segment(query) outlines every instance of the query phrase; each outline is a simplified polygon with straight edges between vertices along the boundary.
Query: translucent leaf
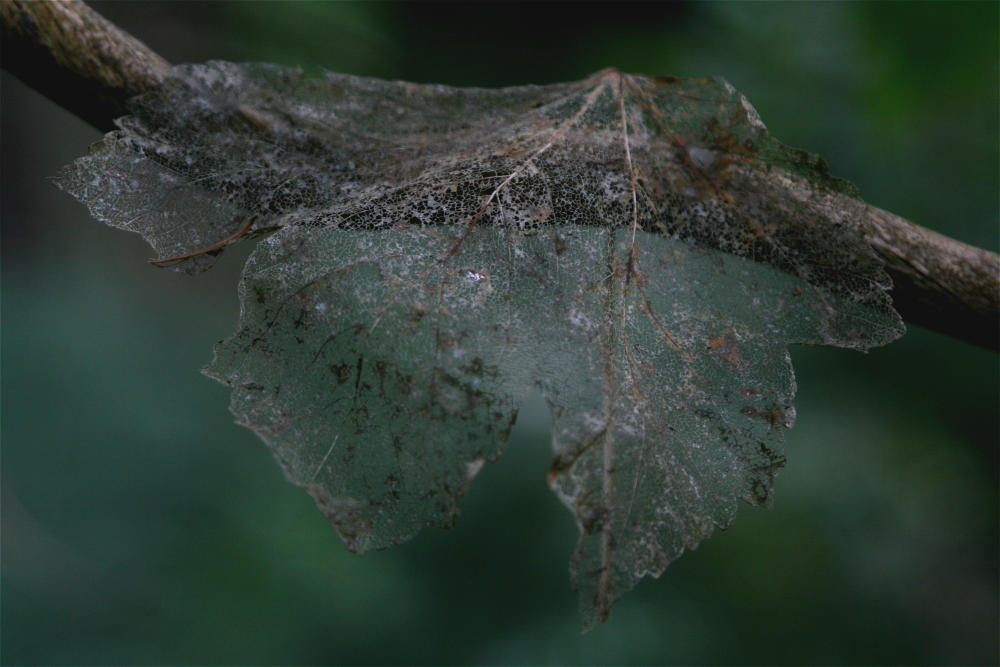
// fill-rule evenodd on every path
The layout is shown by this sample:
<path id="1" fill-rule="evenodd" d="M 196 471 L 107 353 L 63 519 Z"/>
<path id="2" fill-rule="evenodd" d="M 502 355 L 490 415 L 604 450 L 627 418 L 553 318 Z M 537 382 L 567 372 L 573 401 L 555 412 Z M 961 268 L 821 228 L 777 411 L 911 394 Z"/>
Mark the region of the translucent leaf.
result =
<path id="1" fill-rule="evenodd" d="M 251 214 L 258 214 L 252 234 L 270 233 L 249 258 L 240 287 L 242 313 L 236 334 L 219 345 L 207 373 L 233 387 L 232 412 L 268 443 L 290 480 L 309 492 L 351 549 L 358 552 L 407 540 L 425 525 L 451 526 L 460 496 L 484 463 L 499 456 L 523 397 L 536 387 L 544 394 L 554 417 L 552 487 L 576 517 L 582 534 L 572 567 L 587 625 L 606 617 L 614 599 L 733 519 L 737 500 L 769 504 L 784 430 L 792 425 L 794 384 L 787 348 L 791 342 L 865 348 L 889 342 L 903 331 L 885 293 L 889 282 L 850 216 L 853 188 L 827 175 L 821 160 L 772 140 L 751 105 L 722 79 L 654 79 L 606 70 L 577 83 L 495 90 L 452 89 L 329 74 L 317 81 L 277 66 L 212 63 L 178 68 L 168 85 L 135 101 L 134 114 L 63 175 L 60 183 L 108 223 L 142 233 L 162 257 L 190 254 L 234 233 Z M 210 265 L 209 252 L 178 262 L 189 271 Z"/>

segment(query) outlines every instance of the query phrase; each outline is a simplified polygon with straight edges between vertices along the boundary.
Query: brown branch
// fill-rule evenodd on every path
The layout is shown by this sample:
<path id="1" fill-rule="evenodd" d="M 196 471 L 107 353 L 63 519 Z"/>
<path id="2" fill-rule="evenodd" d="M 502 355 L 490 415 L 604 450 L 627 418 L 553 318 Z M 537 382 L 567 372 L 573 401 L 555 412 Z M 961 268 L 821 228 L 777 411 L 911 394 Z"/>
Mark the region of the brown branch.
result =
<path id="1" fill-rule="evenodd" d="M 102 130 L 113 129 L 113 119 L 126 113 L 125 100 L 159 86 L 170 67 L 169 63 L 138 40 L 115 26 L 79 0 L 0 0 L 0 40 L 4 68 L 74 114 Z"/>
<path id="2" fill-rule="evenodd" d="M 125 100 L 160 85 L 170 65 L 150 49 L 97 14 L 79 0 L 46 1 L 0 0 L 0 21 L 2 25 L 3 67 L 81 118 L 102 129 L 110 129 L 114 118 L 125 113 Z M 867 240 L 885 262 L 894 284 L 893 303 L 906 321 L 991 349 L 1000 348 L 1000 258 L 994 253 L 975 248 L 916 225 L 893 214 L 844 196 L 838 203 L 847 214 L 861 221 Z"/>
<path id="3" fill-rule="evenodd" d="M 894 306 L 906 321 L 995 351 L 1000 345 L 1000 258 L 997 254 L 969 245 L 922 227 L 882 209 L 865 205 L 862 220 L 866 238 L 878 255 L 883 259 L 894 284 L 892 295 Z"/>
<path id="4" fill-rule="evenodd" d="M 148 260 L 150 263 L 156 265 L 174 262 L 213 252 L 222 248 L 229 243 L 244 235 L 250 228 L 259 216 L 259 214 L 254 214 L 235 232 L 216 242 L 203 248 L 188 253 L 165 258 Z"/>

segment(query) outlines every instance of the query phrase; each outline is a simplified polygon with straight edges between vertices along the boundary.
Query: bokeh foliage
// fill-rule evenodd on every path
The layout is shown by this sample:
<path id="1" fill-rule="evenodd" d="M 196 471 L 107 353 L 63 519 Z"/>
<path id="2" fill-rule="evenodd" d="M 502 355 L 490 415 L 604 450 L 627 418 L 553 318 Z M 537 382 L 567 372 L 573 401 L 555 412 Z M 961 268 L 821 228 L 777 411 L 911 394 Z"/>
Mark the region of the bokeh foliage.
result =
<path id="1" fill-rule="evenodd" d="M 358 558 L 348 553 L 305 495 L 284 481 L 261 443 L 229 422 L 226 390 L 195 373 L 210 357 L 210 345 L 231 331 L 238 311 L 233 287 L 245 250 L 227 253 L 212 272 L 192 279 L 146 266 L 140 239 L 104 228 L 45 180 L 99 135 L 6 76 L 3 80 L 2 323 L 3 622 L 0 661 L 7 663 L 615 662 L 910 662 L 997 662 L 997 355 L 919 330 L 870 355 L 830 349 L 793 349 L 799 385 L 797 426 L 789 434 L 774 510 L 742 512 L 736 523 L 623 600 L 608 624 L 581 638 L 564 562 L 576 540 L 572 520 L 543 483 L 550 456 L 544 407 L 532 402 L 522 414 L 507 454 L 477 477 L 455 531 L 425 531 L 411 544 Z M 723 74 L 751 100 L 777 138 L 826 156 L 834 172 L 855 182 L 866 200 L 962 240 L 997 250 L 998 10 L 996 3 L 565 5 L 262 3 L 111 3 L 97 7 L 174 62 L 255 59 L 392 78 L 486 86 L 576 79 L 602 67 L 680 76 Z"/>

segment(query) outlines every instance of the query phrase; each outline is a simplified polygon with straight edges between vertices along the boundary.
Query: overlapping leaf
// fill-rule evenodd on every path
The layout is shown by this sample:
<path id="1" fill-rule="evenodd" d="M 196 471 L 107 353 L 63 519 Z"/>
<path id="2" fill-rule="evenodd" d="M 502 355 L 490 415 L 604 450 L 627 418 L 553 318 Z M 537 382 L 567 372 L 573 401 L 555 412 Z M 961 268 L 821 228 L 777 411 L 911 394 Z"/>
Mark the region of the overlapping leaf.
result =
<path id="1" fill-rule="evenodd" d="M 449 526 L 457 516 L 457 501 L 482 465 L 500 454 L 522 398 L 535 387 L 543 392 L 554 417 L 552 487 L 575 514 L 582 533 L 572 571 L 587 623 L 604 619 L 616 597 L 731 521 L 738 500 L 769 503 L 784 429 L 794 420 L 789 343 L 829 344 L 864 349 L 890 341 L 902 332 L 885 292 L 888 281 L 840 202 L 853 194 L 849 185 L 826 175 L 820 160 L 773 141 L 748 102 L 722 79 L 653 79 L 606 70 L 577 83 L 487 90 L 426 86 L 330 74 L 318 81 L 277 66 L 213 63 L 181 67 L 163 88 L 136 101 L 133 115 L 64 174 L 61 183 L 103 221 L 142 233 L 162 257 L 189 254 L 231 234 L 255 213 L 254 235 L 269 232 L 248 261 L 240 288 L 242 313 L 236 334 L 219 345 L 207 373 L 233 387 L 232 412 L 266 441 L 292 481 L 308 491 L 353 551 L 405 541 L 426 524 Z M 179 263 L 191 271 L 211 264 L 209 253 Z"/>

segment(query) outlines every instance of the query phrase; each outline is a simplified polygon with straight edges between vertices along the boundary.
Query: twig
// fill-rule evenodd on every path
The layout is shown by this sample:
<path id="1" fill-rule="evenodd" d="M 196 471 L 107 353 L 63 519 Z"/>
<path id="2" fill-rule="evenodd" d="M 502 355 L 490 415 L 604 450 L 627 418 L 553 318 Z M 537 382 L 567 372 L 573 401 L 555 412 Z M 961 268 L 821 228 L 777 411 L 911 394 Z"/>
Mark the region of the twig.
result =
<path id="1" fill-rule="evenodd" d="M 156 265 L 190 258 L 211 252 L 221 248 L 230 242 L 244 235 L 250 228 L 259 216 L 259 214 L 254 214 L 234 233 L 210 245 L 195 251 L 188 253 L 171 257 L 158 259 L 151 259 L 149 262 Z"/>
<path id="2" fill-rule="evenodd" d="M 906 321 L 996 351 L 1000 345 L 1000 257 L 996 254 L 964 243 L 917 225 L 894 214 L 870 205 L 864 205 L 861 219 L 866 240 L 885 263 L 885 267 L 893 281 L 892 299 L 894 306 Z"/>
<path id="3" fill-rule="evenodd" d="M 125 112 L 125 100 L 161 85 L 170 65 L 157 54 L 77 0 L 47 2 L 24 0 L 0 0 L 0 21 L 4 67 L 75 114 L 100 128 L 111 128 L 113 118 Z M 990 349 L 1000 349 L 1000 257 L 918 226 L 893 214 L 844 196 L 836 202 L 846 214 L 859 221 L 872 248 L 882 257 L 895 284 L 892 294 L 894 305 L 905 320 Z M 158 264 L 183 259 L 215 250 L 245 233 L 253 221 L 253 217 L 238 232 L 207 248 L 177 257 L 153 261 Z"/>
<path id="4" fill-rule="evenodd" d="M 140 41 L 117 27 L 79 0 L 44 1 L 40 0 L 0 0 L 0 40 L 3 67 L 66 109 L 102 130 L 113 129 L 113 119 L 126 113 L 126 100 L 161 85 L 171 65 Z"/>

